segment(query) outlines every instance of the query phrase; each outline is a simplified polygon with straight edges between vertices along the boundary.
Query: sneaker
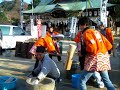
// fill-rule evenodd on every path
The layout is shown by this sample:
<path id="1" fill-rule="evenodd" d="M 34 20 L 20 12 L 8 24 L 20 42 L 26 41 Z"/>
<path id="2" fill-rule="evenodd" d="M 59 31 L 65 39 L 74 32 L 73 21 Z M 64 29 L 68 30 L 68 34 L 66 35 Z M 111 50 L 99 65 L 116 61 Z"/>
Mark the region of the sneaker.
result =
<path id="1" fill-rule="evenodd" d="M 105 87 L 103 82 L 101 82 L 101 84 L 97 87 L 100 88 L 104 88 Z"/>

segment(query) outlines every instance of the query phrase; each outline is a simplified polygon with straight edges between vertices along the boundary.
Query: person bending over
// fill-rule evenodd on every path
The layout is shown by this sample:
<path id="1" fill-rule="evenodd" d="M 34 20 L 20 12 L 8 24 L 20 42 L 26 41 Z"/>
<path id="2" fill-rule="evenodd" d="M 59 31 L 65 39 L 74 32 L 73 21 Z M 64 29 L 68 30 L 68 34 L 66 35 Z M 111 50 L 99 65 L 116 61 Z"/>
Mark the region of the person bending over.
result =
<path id="1" fill-rule="evenodd" d="M 33 82 L 33 84 L 37 84 L 46 77 L 46 76 L 56 80 L 57 78 L 58 80 L 60 76 L 60 72 L 56 64 L 49 56 L 45 51 L 45 47 L 43 46 L 37 46 L 35 57 L 37 61 L 38 62 L 34 63 L 38 65 L 35 65 L 36 67 L 35 66 L 32 72 L 29 76 L 30 77 L 36 77 L 36 78 Z"/>

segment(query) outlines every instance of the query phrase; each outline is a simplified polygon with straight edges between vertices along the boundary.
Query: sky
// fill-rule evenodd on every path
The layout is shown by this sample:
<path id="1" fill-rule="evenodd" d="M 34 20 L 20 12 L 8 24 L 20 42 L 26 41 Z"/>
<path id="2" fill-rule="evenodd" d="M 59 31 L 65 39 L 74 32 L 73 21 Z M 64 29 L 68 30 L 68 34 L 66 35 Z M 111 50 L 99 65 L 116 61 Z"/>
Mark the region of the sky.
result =
<path id="1" fill-rule="evenodd" d="M 24 2 L 31 3 L 32 0 L 23 0 Z M 4 0 L 0 0 L 0 4 L 2 1 Z M 9 0 L 7 1 L 11 1 L 13 0 Z"/>
<path id="2" fill-rule="evenodd" d="M 24 2 L 31 3 L 32 0 L 23 0 Z"/>

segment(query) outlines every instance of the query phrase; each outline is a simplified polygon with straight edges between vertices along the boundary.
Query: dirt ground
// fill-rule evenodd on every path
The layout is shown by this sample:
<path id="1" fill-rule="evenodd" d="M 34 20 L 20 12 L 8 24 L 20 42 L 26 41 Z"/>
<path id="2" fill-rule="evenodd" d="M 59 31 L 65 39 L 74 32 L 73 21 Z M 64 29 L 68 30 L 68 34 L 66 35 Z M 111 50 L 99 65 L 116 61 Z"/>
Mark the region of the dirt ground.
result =
<path id="1" fill-rule="evenodd" d="M 18 78 L 17 85 L 15 89 L 12 90 L 27 90 L 26 87 L 26 77 L 31 71 L 33 67 L 34 63 L 35 60 L 31 59 L 27 59 L 18 57 L 14 57 L 14 51 L 10 52 L 12 53 L 10 57 L 6 57 L 4 53 L 1 57 L 0 55 L 0 75 L 3 76 L 1 75 L 8 76 L 13 76 Z M 64 69 L 64 62 L 66 59 L 66 55 L 63 55 L 62 58 L 62 62 L 58 62 L 56 57 L 53 57 L 54 62 L 55 61 L 59 68 L 61 72 L 61 76 L 62 80 L 59 84 L 56 84 L 56 90 L 77 90 L 79 89 L 72 88 L 72 84 L 71 79 L 67 79 L 67 73 Z M 111 61 L 112 69 L 109 73 L 111 79 L 117 89 L 118 90 L 120 90 L 119 85 L 120 87 L 120 78 L 119 80 L 120 72 L 120 57 L 118 56 L 116 57 L 111 57 Z M 88 89 L 89 90 L 99 90 L 99 88 L 96 88 L 94 84 L 89 84 L 87 85 Z M 77 59 L 77 56 L 74 56 L 74 59 Z M 100 90 L 106 90 L 106 88 L 102 89 Z M 80 73 L 79 69 L 77 73 Z"/>

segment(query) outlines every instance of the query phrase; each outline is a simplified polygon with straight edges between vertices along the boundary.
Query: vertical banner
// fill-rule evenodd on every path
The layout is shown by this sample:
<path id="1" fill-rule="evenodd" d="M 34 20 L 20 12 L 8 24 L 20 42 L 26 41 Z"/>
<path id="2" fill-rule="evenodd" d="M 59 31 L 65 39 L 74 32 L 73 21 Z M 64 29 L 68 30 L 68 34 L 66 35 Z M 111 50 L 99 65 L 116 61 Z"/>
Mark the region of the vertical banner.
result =
<path id="1" fill-rule="evenodd" d="M 30 17 L 31 23 L 31 34 L 33 37 L 34 33 L 33 34 L 34 30 L 33 29 L 34 23 L 33 19 L 34 18 Z"/>
<path id="2" fill-rule="evenodd" d="M 70 37 L 74 38 L 75 36 L 76 29 L 77 19 L 76 17 L 70 17 L 68 20 L 68 27 L 72 36 Z"/>
<path id="3" fill-rule="evenodd" d="M 42 33 L 41 29 L 42 31 L 42 23 L 40 19 L 38 19 L 37 24 L 38 36 L 38 38 L 41 37 Z"/>
<path id="4" fill-rule="evenodd" d="M 107 27 L 107 4 L 108 0 L 101 0 L 101 4 L 100 7 L 101 5 L 100 10 L 100 18 L 104 26 Z"/>
<path id="5" fill-rule="evenodd" d="M 77 18 L 73 17 L 72 16 L 71 21 L 70 32 L 73 33 L 75 33 L 76 29 Z"/>

